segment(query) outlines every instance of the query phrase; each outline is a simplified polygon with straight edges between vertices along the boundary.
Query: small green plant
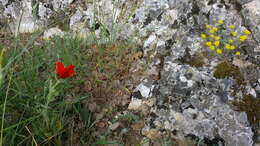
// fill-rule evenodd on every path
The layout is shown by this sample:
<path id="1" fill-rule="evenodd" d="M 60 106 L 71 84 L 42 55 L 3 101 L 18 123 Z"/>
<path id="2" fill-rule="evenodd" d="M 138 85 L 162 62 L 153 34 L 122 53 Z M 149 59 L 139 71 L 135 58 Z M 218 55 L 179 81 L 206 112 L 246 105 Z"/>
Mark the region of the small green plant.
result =
<path id="1" fill-rule="evenodd" d="M 218 54 L 222 54 L 226 52 L 230 52 L 238 56 L 241 55 L 241 50 L 240 48 L 243 43 L 249 38 L 251 33 L 249 30 L 245 29 L 244 28 L 243 32 L 238 32 L 240 31 L 236 30 L 236 26 L 234 25 L 227 26 L 223 24 L 223 20 L 218 20 L 217 24 L 215 25 L 210 25 L 206 24 L 205 27 L 205 32 L 201 34 L 201 38 L 204 39 L 203 45 L 204 45 L 211 50 L 216 52 Z"/>
<path id="2" fill-rule="evenodd" d="M 222 78 L 228 77 L 232 77 L 236 80 L 239 85 L 241 85 L 245 84 L 244 78 L 240 71 L 240 69 L 236 66 L 226 61 L 221 63 L 216 66 L 216 69 L 213 75 L 215 76 L 213 77 L 224 79 Z"/>
<path id="3" fill-rule="evenodd" d="M 176 142 L 169 136 L 167 135 L 165 136 L 160 139 L 159 140 L 159 141 L 161 145 L 162 146 L 171 146 L 178 145 L 177 142 Z"/>
<path id="4" fill-rule="evenodd" d="M 137 121 L 141 118 L 139 116 L 131 113 L 123 115 L 122 115 L 118 117 L 118 118 L 113 120 L 113 122 L 122 121 L 126 120 L 127 121 L 130 123 L 138 122 Z"/>
<path id="5" fill-rule="evenodd" d="M 2 49 L 0 52 L 0 89 L 4 81 L 4 78 L 3 69 L 5 57 L 4 58 L 5 53 L 4 55 L 5 51 L 5 49 Z"/>

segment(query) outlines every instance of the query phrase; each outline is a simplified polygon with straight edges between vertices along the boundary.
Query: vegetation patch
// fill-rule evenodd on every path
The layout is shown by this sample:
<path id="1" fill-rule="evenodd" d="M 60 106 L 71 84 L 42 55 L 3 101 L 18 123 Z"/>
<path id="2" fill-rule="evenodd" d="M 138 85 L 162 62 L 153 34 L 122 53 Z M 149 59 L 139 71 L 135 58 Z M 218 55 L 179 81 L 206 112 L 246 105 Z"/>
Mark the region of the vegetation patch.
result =
<path id="1" fill-rule="evenodd" d="M 241 112 L 246 112 L 246 113 L 248 117 L 249 122 L 250 120 L 251 125 L 257 128 L 258 127 L 260 127 L 260 100 L 259 98 L 255 98 L 251 95 L 246 95 L 242 100 L 238 100 L 233 102 L 232 104 L 233 104 L 235 110 Z"/>
<path id="2" fill-rule="evenodd" d="M 240 31 L 238 27 L 238 30 L 236 25 L 231 25 L 227 27 L 224 25 L 224 21 L 222 20 L 218 20 L 216 24 L 212 25 L 206 24 L 205 27 L 204 33 L 201 34 L 201 38 L 205 41 L 203 43 L 205 47 L 212 51 L 216 52 L 218 54 L 222 54 L 226 52 L 226 53 L 231 54 L 229 53 L 239 56 L 241 55 L 241 45 L 245 43 L 251 36 L 251 32 L 247 29 L 243 29 L 243 31 Z"/>
<path id="3" fill-rule="evenodd" d="M 240 71 L 239 67 L 236 66 L 231 63 L 225 61 L 221 63 L 216 66 L 216 69 L 214 73 L 214 77 L 217 78 L 222 79 L 226 77 L 232 77 L 236 80 L 239 85 L 244 85 L 245 83 L 244 78 Z"/>
<path id="4" fill-rule="evenodd" d="M 0 140 L 4 143 L 9 142 L 10 145 L 90 145 L 92 144 L 109 143 L 101 138 L 104 133 L 92 134 L 96 131 L 94 122 L 95 116 L 93 113 L 101 112 L 97 110 L 92 111 L 89 103 L 96 103 L 96 105 L 101 111 L 110 108 L 105 117 L 110 120 L 117 111 L 117 106 L 123 106 L 122 102 L 128 103 L 131 89 L 128 88 L 125 81 L 130 79 L 129 70 L 133 62 L 139 58 L 138 52 L 136 55 L 136 47 L 133 43 L 124 41 L 114 43 L 110 41 L 102 43 L 92 42 L 88 40 L 67 35 L 63 37 L 53 37 L 48 40 L 43 40 L 37 37 L 33 34 L 20 34 L 16 37 L 2 33 L 3 37 L 0 37 L 0 62 L 2 66 L 1 77 L 0 96 L 5 98 L 0 99 L 2 111 L 0 111 L 3 128 L 0 132 L 4 135 Z M 55 62 L 57 71 L 57 62 L 62 62 L 56 75 L 55 71 Z M 68 68 L 76 70 L 72 72 Z"/>

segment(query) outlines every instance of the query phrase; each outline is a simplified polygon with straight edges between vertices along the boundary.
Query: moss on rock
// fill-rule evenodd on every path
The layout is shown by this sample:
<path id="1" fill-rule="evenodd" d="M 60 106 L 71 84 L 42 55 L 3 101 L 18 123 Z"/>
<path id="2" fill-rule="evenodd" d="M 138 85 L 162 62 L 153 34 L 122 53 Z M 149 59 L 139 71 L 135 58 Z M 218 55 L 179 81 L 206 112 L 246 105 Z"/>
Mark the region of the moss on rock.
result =
<path id="1" fill-rule="evenodd" d="M 242 100 L 238 100 L 233 102 L 232 104 L 233 104 L 235 110 L 238 111 L 242 112 L 246 112 L 248 119 L 252 125 L 256 127 L 260 127 L 260 99 L 252 97 L 252 95 L 246 95 Z"/>
<path id="2" fill-rule="evenodd" d="M 214 77 L 217 78 L 222 79 L 226 77 L 232 77 L 236 80 L 239 85 L 244 85 L 245 83 L 244 78 L 240 71 L 239 67 L 236 66 L 231 63 L 225 61 L 221 63 L 216 66 L 216 69 L 214 73 Z"/>

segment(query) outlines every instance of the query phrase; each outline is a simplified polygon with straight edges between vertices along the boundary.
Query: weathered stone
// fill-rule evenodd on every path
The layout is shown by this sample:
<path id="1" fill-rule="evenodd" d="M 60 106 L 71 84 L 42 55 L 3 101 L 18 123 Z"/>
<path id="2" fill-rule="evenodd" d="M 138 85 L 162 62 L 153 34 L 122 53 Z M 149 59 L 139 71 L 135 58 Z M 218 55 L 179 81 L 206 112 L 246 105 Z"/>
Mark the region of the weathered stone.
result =
<path id="1" fill-rule="evenodd" d="M 142 105 L 142 100 L 140 99 L 132 98 L 130 104 L 128 105 L 128 109 L 133 110 L 138 110 Z"/>
<path id="2" fill-rule="evenodd" d="M 243 5 L 252 1 L 254 0 L 236 0 L 239 4 Z"/>
<path id="3" fill-rule="evenodd" d="M 64 34 L 65 33 L 58 28 L 56 26 L 55 28 L 51 28 L 45 31 L 43 35 L 44 40 L 45 39 L 49 39 L 50 37 L 57 36 L 63 36 Z"/>
<path id="4" fill-rule="evenodd" d="M 161 135 L 159 131 L 160 130 L 155 129 L 151 129 L 147 130 L 143 129 L 142 132 L 142 134 L 153 140 L 155 140 L 161 137 Z"/>
<path id="5" fill-rule="evenodd" d="M 117 129 L 120 125 L 120 124 L 121 123 L 117 122 L 112 124 L 109 126 L 109 129 L 113 131 Z"/>
<path id="6" fill-rule="evenodd" d="M 145 124 L 143 120 L 142 120 L 140 121 L 139 121 L 131 126 L 133 130 L 138 131 L 139 131 L 143 128 Z"/>
<path id="7" fill-rule="evenodd" d="M 243 6 L 242 14 L 244 19 L 244 23 L 249 27 L 252 32 L 252 34 L 257 41 L 260 42 L 260 1 L 258 0 L 254 0 L 248 3 Z"/>
<path id="8" fill-rule="evenodd" d="M 146 80 L 140 84 L 136 87 L 135 91 L 139 91 L 141 93 L 142 97 L 147 98 L 152 96 L 152 92 L 155 86 L 154 84 L 153 86 L 153 81 L 150 81 Z"/>
<path id="9" fill-rule="evenodd" d="M 17 35 L 17 33 L 26 33 L 33 32 L 39 29 L 39 26 L 35 20 L 32 11 L 33 13 L 33 9 L 30 1 L 25 1 L 23 2 L 14 2 L 7 6 L 7 7 L 4 12 L 4 15 L 9 16 L 13 19 L 13 23 L 12 21 L 10 24 L 11 31 Z"/>

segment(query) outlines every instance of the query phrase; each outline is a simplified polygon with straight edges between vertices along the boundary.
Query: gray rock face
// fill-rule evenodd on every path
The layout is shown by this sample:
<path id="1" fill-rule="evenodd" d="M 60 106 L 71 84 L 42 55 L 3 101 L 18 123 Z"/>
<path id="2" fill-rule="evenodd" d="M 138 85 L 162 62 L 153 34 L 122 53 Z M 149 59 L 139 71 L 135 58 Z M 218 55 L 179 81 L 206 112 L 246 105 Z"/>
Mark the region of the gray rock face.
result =
<path id="1" fill-rule="evenodd" d="M 142 97 L 147 98 L 151 97 L 152 96 L 152 92 L 154 88 L 155 85 L 153 85 L 153 82 L 149 81 L 151 82 L 147 81 L 144 81 L 143 83 L 137 86 L 135 90 L 136 90 L 137 93 L 139 91 L 142 96 Z"/>
<path id="2" fill-rule="evenodd" d="M 229 102 L 237 98 L 230 94 L 234 92 L 233 86 L 236 86 L 236 82 L 233 78 L 217 79 L 213 77 L 213 73 L 218 62 L 221 62 L 222 58 L 215 57 L 210 59 L 209 65 L 199 68 L 194 68 L 184 63 L 188 60 L 195 54 L 200 52 L 204 49 L 201 45 L 199 35 L 202 31 L 202 26 L 207 23 L 214 24 L 220 19 L 224 20 L 226 25 L 235 24 L 241 31 L 244 22 L 246 21 L 245 17 L 251 19 L 252 23 L 247 29 L 258 27 L 258 25 L 252 25 L 258 23 L 258 8 L 254 7 L 251 12 L 248 7 L 257 6 L 257 1 L 239 1 L 242 6 L 242 14 L 245 9 L 248 9 L 248 13 L 244 13 L 242 18 L 236 6 L 231 3 L 220 1 L 197 1 L 185 0 L 183 1 L 170 1 L 167 7 L 157 8 L 164 11 L 159 20 L 151 17 L 150 21 L 140 21 L 142 28 L 139 32 L 145 39 L 143 48 L 145 56 L 149 56 L 149 52 L 154 50 L 155 54 L 150 56 L 163 56 L 162 67 L 160 70 L 161 78 L 154 88 L 154 92 L 153 97 L 156 97 L 157 102 L 151 110 L 151 116 L 148 120 L 145 129 L 166 129 L 176 131 L 182 135 L 194 135 L 202 139 L 207 138 L 216 142 L 217 145 L 238 146 L 246 146 L 253 145 L 253 133 L 247 118 L 246 113 L 236 112 L 230 107 Z M 158 16 L 142 7 L 137 12 L 137 20 L 148 20 L 149 16 Z M 254 39 L 247 49 L 252 51 L 260 45 Z M 259 61 L 256 56 L 256 51 L 247 55 L 253 58 L 253 65 Z M 252 86 L 245 92 L 256 97 L 258 96 Z M 237 92 L 235 96 L 242 97 L 241 92 Z M 258 32 L 252 30 L 253 35 L 258 35 Z M 257 68 L 254 68 L 258 73 Z"/>
<path id="3" fill-rule="evenodd" d="M 252 1 L 254 0 L 236 0 L 239 4 L 243 5 Z"/>
<path id="4" fill-rule="evenodd" d="M 245 25 L 246 25 L 250 28 L 253 33 L 255 39 L 259 42 L 260 42 L 260 2 L 259 0 L 256 0 L 252 1 L 244 5 L 243 6 L 242 14 L 245 20 L 244 21 Z"/>
<path id="5" fill-rule="evenodd" d="M 201 138 L 206 137 L 210 139 L 213 139 L 217 137 L 221 137 L 227 146 L 241 146 L 252 145 L 253 143 L 252 139 L 253 133 L 248 123 L 246 114 L 233 111 L 227 103 L 229 94 L 229 87 L 225 88 L 222 88 L 223 81 L 218 81 L 209 73 L 199 71 L 187 65 L 179 65 L 170 60 L 165 62 L 164 70 L 162 71 L 163 77 L 159 84 L 159 95 L 156 106 L 151 110 L 157 117 L 150 119 L 155 126 L 171 130 L 176 130 L 186 135 L 191 134 L 191 133 Z"/>
<path id="6" fill-rule="evenodd" d="M 33 17 L 31 3 L 30 1 L 18 1 L 10 2 L 3 0 L 4 1 L 0 1 L 4 7 L 3 14 L 4 16 L 8 18 L 12 18 L 14 20 L 10 25 L 11 31 L 14 33 L 22 32 L 20 33 L 28 32 L 32 32 L 38 28 L 37 24 L 33 21 Z"/>
<path id="7" fill-rule="evenodd" d="M 21 8 L 22 8 L 22 4 L 23 2 L 16 1 L 11 3 L 10 5 L 8 2 L 8 0 L 1 0 L 0 2 L 4 8 L 3 13 L 6 17 L 11 17 L 15 18 L 19 17 Z"/>
<path id="8" fill-rule="evenodd" d="M 10 24 L 11 30 L 13 32 L 27 33 L 28 32 L 33 32 L 35 31 L 44 25 L 47 25 L 47 22 L 51 15 L 56 11 L 62 10 L 68 7 L 71 2 L 72 4 L 72 0 L 53 1 L 41 2 L 32 0 L 16 1 L 11 1 L 1 0 L 0 3 L 4 8 L 3 12 L 0 12 L 6 17 L 13 19 L 13 23 Z M 19 27 L 19 31 L 18 32 L 18 27 Z"/>

